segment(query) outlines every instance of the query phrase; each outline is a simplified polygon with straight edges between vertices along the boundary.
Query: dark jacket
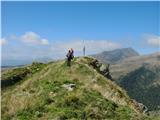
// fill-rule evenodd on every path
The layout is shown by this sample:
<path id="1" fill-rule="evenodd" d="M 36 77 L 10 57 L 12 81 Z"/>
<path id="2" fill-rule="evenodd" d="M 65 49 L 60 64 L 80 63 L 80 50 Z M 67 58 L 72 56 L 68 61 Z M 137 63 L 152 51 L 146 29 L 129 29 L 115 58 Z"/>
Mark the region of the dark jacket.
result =
<path id="1" fill-rule="evenodd" d="M 69 51 L 66 56 L 68 60 L 70 60 L 74 58 L 73 52 Z"/>

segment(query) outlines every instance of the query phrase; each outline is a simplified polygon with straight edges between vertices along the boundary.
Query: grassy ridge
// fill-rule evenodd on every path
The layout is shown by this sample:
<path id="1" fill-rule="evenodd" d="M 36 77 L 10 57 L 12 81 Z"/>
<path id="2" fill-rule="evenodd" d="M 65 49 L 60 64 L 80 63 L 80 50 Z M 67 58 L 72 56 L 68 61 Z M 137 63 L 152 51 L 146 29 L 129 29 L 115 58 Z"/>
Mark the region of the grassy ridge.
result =
<path id="1" fill-rule="evenodd" d="M 92 59 L 90 58 L 75 58 L 73 62 L 71 67 L 68 67 L 64 61 L 60 61 L 46 65 L 44 68 L 39 71 L 35 72 L 32 76 L 29 76 L 26 80 L 15 86 L 10 89 L 8 89 L 2 93 L 2 120 L 12 119 L 29 120 L 33 120 L 42 119 L 40 120 L 49 119 L 97 119 L 120 120 L 133 120 L 149 119 L 148 117 L 134 110 L 131 103 L 129 102 L 130 100 L 126 93 L 113 83 L 105 78 L 95 70 L 88 64 Z M 64 84 L 75 84 L 76 86 L 72 92 L 63 87 Z"/>
<path id="2" fill-rule="evenodd" d="M 1 88 L 4 89 L 9 86 L 13 85 L 22 80 L 28 77 L 29 76 L 30 76 L 39 71 L 44 67 L 45 67 L 45 64 L 41 63 L 34 62 L 34 63 L 31 64 L 31 65 L 24 67 L 16 68 L 3 73 L 1 79 Z"/>

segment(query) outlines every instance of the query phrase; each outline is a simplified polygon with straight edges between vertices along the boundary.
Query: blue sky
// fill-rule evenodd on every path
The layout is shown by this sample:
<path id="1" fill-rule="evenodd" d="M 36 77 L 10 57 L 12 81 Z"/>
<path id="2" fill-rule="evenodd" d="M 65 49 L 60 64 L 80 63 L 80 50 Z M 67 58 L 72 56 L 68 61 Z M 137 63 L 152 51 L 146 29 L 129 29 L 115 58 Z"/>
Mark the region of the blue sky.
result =
<path id="1" fill-rule="evenodd" d="M 83 40 L 85 40 L 87 54 L 92 54 L 104 51 L 105 50 L 110 50 L 123 47 L 131 47 L 138 51 L 141 54 L 146 54 L 155 52 L 159 51 L 160 27 L 159 17 L 160 15 L 160 2 L 2 2 L 2 37 L 1 41 L 2 47 L 2 61 L 13 60 L 30 60 L 41 58 L 50 57 L 54 59 L 61 58 L 65 57 L 65 54 L 68 48 L 73 47 L 77 55 L 81 55 L 81 49 L 83 45 Z"/>

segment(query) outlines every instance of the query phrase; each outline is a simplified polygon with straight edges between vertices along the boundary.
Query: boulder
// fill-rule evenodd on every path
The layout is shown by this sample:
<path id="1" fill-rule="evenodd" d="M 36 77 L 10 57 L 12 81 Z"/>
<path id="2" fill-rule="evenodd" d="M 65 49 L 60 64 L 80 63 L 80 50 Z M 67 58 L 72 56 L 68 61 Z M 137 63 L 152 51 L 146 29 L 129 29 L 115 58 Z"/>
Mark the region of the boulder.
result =
<path id="1" fill-rule="evenodd" d="M 148 112 L 148 108 L 143 104 L 142 103 L 138 103 L 139 106 L 143 112 L 143 113 L 147 113 Z"/>
<path id="2" fill-rule="evenodd" d="M 140 112 L 147 114 L 148 114 L 148 109 L 144 104 L 140 103 L 133 99 L 132 100 L 132 101 L 137 108 L 138 108 Z"/>
<path id="3" fill-rule="evenodd" d="M 76 84 L 65 84 L 61 86 L 65 88 L 69 91 L 72 91 L 76 88 Z"/>
<path id="4" fill-rule="evenodd" d="M 101 65 L 99 71 L 100 69 L 100 72 L 104 73 L 106 70 L 106 65 L 103 64 Z"/>
<path id="5" fill-rule="evenodd" d="M 111 74 L 110 76 L 109 68 L 109 64 L 103 64 L 98 61 L 99 60 L 93 59 L 95 60 L 91 61 L 90 65 L 94 67 L 93 68 L 103 75 L 107 78 L 111 80 L 113 80 Z"/>

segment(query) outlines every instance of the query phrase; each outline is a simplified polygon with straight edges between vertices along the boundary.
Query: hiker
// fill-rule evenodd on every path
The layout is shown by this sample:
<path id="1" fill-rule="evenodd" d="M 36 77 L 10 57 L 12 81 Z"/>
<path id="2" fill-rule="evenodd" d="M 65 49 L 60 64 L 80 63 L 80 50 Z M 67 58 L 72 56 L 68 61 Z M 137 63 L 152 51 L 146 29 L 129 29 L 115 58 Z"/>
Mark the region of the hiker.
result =
<path id="1" fill-rule="evenodd" d="M 66 56 L 67 58 L 67 65 L 70 66 L 71 65 L 71 61 L 74 57 L 73 53 L 74 53 L 73 49 L 71 48 L 68 52 Z"/>

